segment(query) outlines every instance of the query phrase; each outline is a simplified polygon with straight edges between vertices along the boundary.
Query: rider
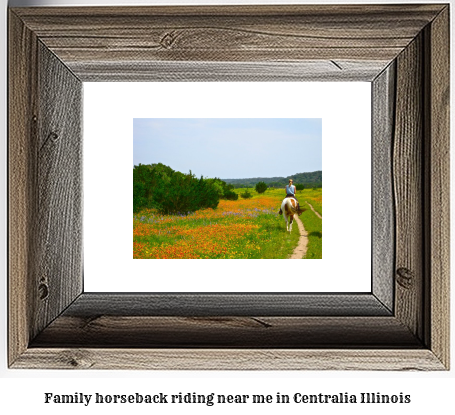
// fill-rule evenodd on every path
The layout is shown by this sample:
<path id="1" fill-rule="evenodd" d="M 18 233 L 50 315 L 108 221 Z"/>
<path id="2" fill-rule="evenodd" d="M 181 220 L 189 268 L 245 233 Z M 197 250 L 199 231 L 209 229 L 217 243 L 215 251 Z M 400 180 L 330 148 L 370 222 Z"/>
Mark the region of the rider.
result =
<path id="1" fill-rule="evenodd" d="M 301 214 L 300 209 L 299 203 L 295 196 L 296 191 L 296 187 L 293 185 L 293 181 L 291 178 L 288 185 L 286 185 L 286 197 L 284 198 L 288 198 L 291 197 L 295 199 L 297 203 L 297 210 L 299 215 Z M 279 213 L 281 216 L 282 212 L 281 207 Z"/>

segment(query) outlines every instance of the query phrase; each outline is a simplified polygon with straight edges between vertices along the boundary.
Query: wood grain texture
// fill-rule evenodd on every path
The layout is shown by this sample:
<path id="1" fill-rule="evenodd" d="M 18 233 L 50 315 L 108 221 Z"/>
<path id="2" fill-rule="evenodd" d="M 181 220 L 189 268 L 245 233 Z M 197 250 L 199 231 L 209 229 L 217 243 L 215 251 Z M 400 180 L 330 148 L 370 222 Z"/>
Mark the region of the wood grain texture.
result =
<path id="1" fill-rule="evenodd" d="M 11 337 L 9 344 L 9 362 L 14 361 L 20 353 L 24 351 L 31 339 L 61 313 L 82 291 L 82 263 L 81 158 L 81 84 L 55 56 L 49 52 L 12 12 L 10 18 L 10 68 L 9 89 L 11 105 L 9 115 L 9 236 L 10 240 L 9 265 L 10 269 L 9 322 Z"/>
<path id="2" fill-rule="evenodd" d="M 297 62 L 305 60 L 325 60 L 327 64 L 332 60 L 356 61 L 375 60 L 390 62 L 436 15 L 441 8 L 439 5 L 385 6 L 324 6 L 296 5 L 292 6 L 180 7 L 90 8 L 89 14 L 75 8 L 14 9 L 32 30 L 36 32 L 44 44 L 55 53 L 78 75 L 78 68 L 89 62 L 167 62 L 173 61 L 198 62 Z"/>
<path id="3" fill-rule="evenodd" d="M 143 316 L 139 317 L 113 316 L 103 314 L 84 317 L 61 316 L 38 335 L 31 343 L 30 347 L 98 347 L 149 348 L 254 348 L 258 349 L 269 348 L 282 348 L 299 349 L 320 347 L 361 349 L 366 348 L 422 348 L 421 344 L 411 332 L 393 317 L 276 317 L 260 316 L 238 317 L 229 316 L 211 317 L 159 317 Z"/>
<path id="4" fill-rule="evenodd" d="M 448 139 L 448 7 L 444 5 L 382 5 L 334 6 L 63 8 L 14 9 L 10 14 L 10 223 L 10 367 L 19 368 L 194 369 L 333 369 L 443 370 L 448 368 L 448 282 L 449 278 L 448 249 Z M 80 105 L 81 80 L 221 81 L 296 81 L 309 80 L 373 80 L 373 113 L 374 155 L 373 211 L 383 215 L 374 224 L 374 251 L 383 243 L 384 263 L 377 259 L 373 266 L 373 293 L 270 297 L 227 296 L 223 302 L 216 296 L 154 295 L 79 294 L 82 288 L 81 250 Z M 387 270 L 394 261 L 395 279 L 392 288 Z M 394 193 L 390 194 L 390 162 L 392 170 Z M 394 236 L 394 256 L 391 260 L 390 241 Z M 389 229 L 395 208 L 395 229 Z M 387 153 L 393 126 L 393 145 Z"/>
<path id="5" fill-rule="evenodd" d="M 35 209 L 35 240 L 34 253 L 35 261 L 32 278 L 38 289 L 38 300 L 35 305 L 32 338 L 61 313 L 82 291 L 82 140 L 82 84 L 62 63 L 59 59 L 42 44 L 38 42 L 39 81 L 39 110 L 37 144 L 37 169 Z"/>
<path id="6" fill-rule="evenodd" d="M 307 60 L 296 62 L 162 62 L 122 61 L 82 62 L 78 61 L 71 64 L 71 68 L 83 82 L 112 82 L 128 80 L 135 82 L 288 82 L 352 81 L 359 82 L 370 82 L 387 66 L 388 61 L 379 60 L 369 61 L 323 60 Z"/>
<path id="7" fill-rule="evenodd" d="M 426 302 L 430 311 L 430 345 L 436 356 L 448 367 L 450 366 L 450 323 L 449 319 L 450 311 L 450 166 L 450 94 L 449 23 L 449 10 L 447 6 L 432 23 L 428 48 L 430 55 L 429 73 L 431 78 L 427 80 L 429 84 L 430 97 L 427 116 L 430 140 L 425 140 L 425 148 L 431 155 L 427 160 L 429 167 L 430 186 L 427 190 L 429 223 L 428 258 L 430 277 L 428 282 L 430 299 Z"/>
<path id="8" fill-rule="evenodd" d="M 395 219 L 393 189 L 392 162 L 392 146 L 394 134 L 395 96 L 395 63 L 391 63 L 383 72 L 379 74 L 372 84 L 372 292 L 389 310 L 393 310 L 394 300 L 394 291 L 393 286 L 394 282 L 395 226 Z"/>
<path id="9" fill-rule="evenodd" d="M 353 350 L 331 349 L 289 350 L 270 349 L 256 350 L 228 349 L 224 350 L 216 349 L 195 350 L 191 349 L 123 349 L 83 348 L 29 348 L 12 367 L 20 369 L 40 368 L 45 367 L 51 369 L 101 369 L 124 370 L 136 369 L 141 370 L 328 370 L 362 370 L 427 371 L 444 370 L 444 367 L 430 350 Z"/>
<path id="10" fill-rule="evenodd" d="M 31 283 L 29 278 L 32 260 L 31 252 L 33 248 L 32 223 L 34 188 L 30 185 L 35 182 L 36 172 L 36 165 L 29 161 L 35 159 L 33 142 L 36 133 L 37 95 L 36 91 L 37 85 L 36 35 L 25 27 L 22 21 L 10 12 L 9 17 L 9 73 L 8 96 L 10 105 L 8 131 L 9 136 L 8 147 L 8 178 L 9 200 L 8 207 L 9 215 L 8 222 L 9 244 L 8 263 L 9 271 L 8 289 L 9 319 L 9 342 L 8 347 L 9 353 L 8 360 L 10 364 L 27 348 L 33 316 L 33 303 L 36 296 L 36 287 Z"/>
<path id="11" fill-rule="evenodd" d="M 255 293 L 248 294 L 174 293 L 170 294 L 162 293 L 146 293 L 130 294 L 124 293 L 84 293 L 75 300 L 63 315 L 67 316 L 90 317 L 101 315 L 120 316 L 187 316 L 204 317 L 227 316 L 240 316 L 244 317 L 253 315 L 270 316 L 389 316 L 393 314 L 372 294 L 265 294 Z"/>
<path id="12" fill-rule="evenodd" d="M 395 292 L 395 315 L 418 337 L 422 339 L 424 331 L 423 322 L 423 287 L 424 281 L 423 258 L 423 182 L 422 166 L 423 154 L 422 144 L 423 138 L 423 84 L 422 65 L 423 37 L 421 33 L 400 55 L 397 59 L 397 77 L 395 131 L 393 150 L 393 164 L 394 192 L 396 219 Z"/>

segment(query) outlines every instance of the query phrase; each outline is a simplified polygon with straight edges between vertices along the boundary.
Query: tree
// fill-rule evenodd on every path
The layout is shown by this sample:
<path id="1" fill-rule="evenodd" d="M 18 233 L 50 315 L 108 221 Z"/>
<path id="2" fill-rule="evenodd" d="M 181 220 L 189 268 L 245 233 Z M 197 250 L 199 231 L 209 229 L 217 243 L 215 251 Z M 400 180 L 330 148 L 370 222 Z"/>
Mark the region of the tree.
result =
<path id="1" fill-rule="evenodd" d="M 219 196 L 220 199 L 232 200 L 236 200 L 238 199 L 238 195 L 237 193 L 233 191 L 234 187 L 232 184 L 228 184 L 224 181 L 218 178 L 213 178 L 215 179 L 205 179 L 207 180 L 214 185 L 217 189 Z"/>
<path id="2" fill-rule="evenodd" d="M 136 212 L 143 208 L 153 208 L 164 214 L 173 214 L 193 212 L 199 209 L 208 208 L 216 208 L 219 202 L 220 195 L 223 191 L 222 186 L 219 184 L 204 178 L 197 179 L 192 173 L 186 174 L 176 171 L 165 165 L 158 163 L 159 164 L 133 166 L 133 212 Z"/>
<path id="3" fill-rule="evenodd" d="M 267 184 L 265 182 L 261 181 L 256 184 L 255 189 L 259 194 L 264 193 L 267 189 Z"/>
<path id="4" fill-rule="evenodd" d="M 304 190 L 304 185 L 302 184 L 296 184 L 295 186 L 297 191 L 301 191 Z"/>

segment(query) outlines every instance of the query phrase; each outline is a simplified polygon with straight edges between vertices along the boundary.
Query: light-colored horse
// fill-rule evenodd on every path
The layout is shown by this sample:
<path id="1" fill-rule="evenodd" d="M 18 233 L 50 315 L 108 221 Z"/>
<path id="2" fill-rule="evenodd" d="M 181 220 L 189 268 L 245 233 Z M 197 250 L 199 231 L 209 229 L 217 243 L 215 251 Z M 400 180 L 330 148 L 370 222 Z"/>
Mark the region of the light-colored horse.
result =
<path id="1" fill-rule="evenodd" d="M 292 230 L 292 226 L 294 219 L 294 215 L 299 213 L 297 207 L 297 202 L 295 199 L 291 198 L 285 198 L 282 202 L 281 206 L 281 210 L 283 214 L 283 216 L 286 222 L 287 231 L 291 232 Z"/>

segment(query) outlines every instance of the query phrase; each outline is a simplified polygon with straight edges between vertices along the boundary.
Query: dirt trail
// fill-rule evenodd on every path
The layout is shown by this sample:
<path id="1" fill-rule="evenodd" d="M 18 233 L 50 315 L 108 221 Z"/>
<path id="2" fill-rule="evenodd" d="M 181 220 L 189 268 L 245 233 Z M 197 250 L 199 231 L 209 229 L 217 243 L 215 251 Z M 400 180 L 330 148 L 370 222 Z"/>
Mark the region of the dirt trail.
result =
<path id="1" fill-rule="evenodd" d="M 299 229 L 300 237 L 298 243 L 291 256 L 290 259 L 302 259 L 306 255 L 308 242 L 308 234 L 304 227 L 302 222 L 296 214 L 294 217 L 295 221 L 297 224 Z"/>
<path id="2" fill-rule="evenodd" d="M 322 216 L 316 211 L 315 210 L 311 204 L 306 201 L 306 202 L 310 207 L 311 209 L 316 215 L 317 216 L 322 220 Z"/>

